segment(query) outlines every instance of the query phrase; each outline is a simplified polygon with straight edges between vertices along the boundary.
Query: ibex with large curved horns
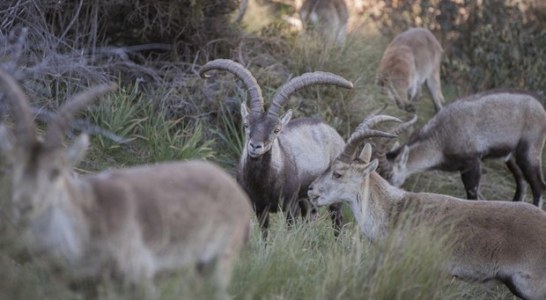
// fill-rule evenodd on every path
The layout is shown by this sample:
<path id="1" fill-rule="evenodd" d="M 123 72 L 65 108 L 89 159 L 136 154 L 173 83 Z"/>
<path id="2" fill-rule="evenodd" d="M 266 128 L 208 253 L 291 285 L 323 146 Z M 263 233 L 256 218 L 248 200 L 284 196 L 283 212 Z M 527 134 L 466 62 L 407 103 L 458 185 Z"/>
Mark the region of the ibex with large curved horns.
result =
<path id="1" fill-rule="evenodd" d="M 414 132 L 406 144 L 385 154 L 383 150 L 377 153 L 380 164 L 378 172 L 393 185 L 400 186 L 412 174 L 427 170 L 459 171 L 467 194 L 467 199 L 477 199 L 481 174 L 481 160 L 489 158 L 503 158 L 516 181 L 516 191 L 512 201 L 521 201 L 523 197 L 524 178 L 531 187 L 534 204 L 542 208 L 542 192 L 546 187 L 542 171 L 541 157 L 546 137 L 546 111 L 538 98 L 526 92 L 514 90 L 493 90 L 460 99 L 451 103 L 439 112 L 422 127 Z"/>
<path id="2" fill-rule="evenodd" d="M 412 238 L 411 230 L 419 230 L 421 225 L 432 228 L 430 239 L 419 240 L 434 243 L 440 243 L 436 238 L 448 236 L 452 240 L 453 248 L 449 251 L 444 267 L 447 272 L 461 279 L 476 282 L 485 282 L 495 280 L 502 282 L 516 295 L 525 299 L 534 300 L 546 299 L 546 213 L 534 206 L 526 203 L 499 201 L 469 201 L 439 194 L 407 192 L 391 185 L 374 171 L 378 165 L 378 159 L 371 160 L 372 147 L 367 143 L 358 159 L 354 159 L 359 146 L 368 138 L 380 136 L 393 138 L 392 134 L 369 129 L 372 125 L 364 123 L 351 136 L 343 152 L 326 172 L 314 181 L 308 192 L 312 202 L 317 205 L 331 205 L 341 201 L 348 202 L 361 232 L 366 237 L 373 243 L 384 241 L 391 234 L 399 231 L 402 244 Z"/>
<path id="3" fill-rule="evenodd" d="M 25 241 L 35 253 L 48 255 L 58 265 L 65 268 L 76 280 L 87 277 L 100 278 L 105 271 L 120 275 L 124 281 L 144 285 L 148 291 L 153 291 L 152 279 L 159 271 L 172 271 L 185 266 L 214 264 L 219 297 L 225 297 L 234 259 L 247 239 L 252 211 L 249 199 L 233 178 L 217 167 L 204 161 L 174 162 L 107 171 L 93 175 L 73 177 L 73 168 L 83 157 L 90 141 L 84 133 L 66 151 L 62 144 L 65 132 L 75 114 L 96 98 L 113 89 L 111 85 L 101 85 L 77 95 L 63 105 L 49 123 L 44 140 L 38 137 L 27 98 L 13 78 L 0 69 L 0 84 L 14 112 L 15 131 L 12 137 L 4 127 L 0 127 L 0 147 L 13 164 L 12 197 L 14 220 L 22 226 Z"/>
<path id="4" fill-rule="evenodd" d="M 280 109 L 293 93 L 307 86 L 315 84 L 331 84 L 346 88 L 352 88 L 352 83 L 334 74 L 323 72 L 307 73 L 294 78 L 279 88 L 274 96 L 268 111 L 264 111 L 264 102 L 260 87 L 250 72 L 241 65 L 231 60 L 220 59 L 209 62 L 200 69 L 201 76 L 213 69 L 225 70 L 234 74 L 246 85 L 250 95 L 250 112 L 245 104 L 241 104 L 241 113 L 246 134 L 246 140 L 238 168 L 237 179 L 251 199 L 265 238 L 267 234 L 270 212 L 276 212 L 280 207 L 286 214 L 290 225 L 299 212 L 303 217 L 307 214 L 309 207 L 306 193 L 308 185 L 327 168 L 330 163 L 340 152 L 344 143 L 340 135 L 330 126 L 318 119 L 304 118 L 291 120 L 292 113 L 290 109 L 284 116 L 279 117 Z M 341 229 L 342 218 L 340 205 L 332 205 L 330 210 L 336 233 Z"/>

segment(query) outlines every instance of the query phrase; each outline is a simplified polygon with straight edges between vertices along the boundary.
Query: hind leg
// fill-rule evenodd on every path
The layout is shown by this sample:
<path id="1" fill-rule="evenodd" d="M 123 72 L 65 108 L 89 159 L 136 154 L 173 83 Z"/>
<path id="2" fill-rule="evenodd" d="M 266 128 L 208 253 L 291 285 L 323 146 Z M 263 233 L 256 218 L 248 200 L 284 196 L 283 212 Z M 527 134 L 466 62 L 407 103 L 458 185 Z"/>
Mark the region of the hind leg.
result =
<path id="1" fill-rule="evenodd" d="M 533 196 L 533 204 L 541 208 L 542 206 L 542 192 L 545 187 L 541 167 L 541 162 L 539 154 L 539 150 L 529 147 L 523 144 L 519 144 L 517 148 L 516 157 L 516 162 L 519 167 L 523 173 L 524 177 L 531 187 L 532 192 Z"/>
<path id="2" fill-rule="evenodd" d="M 509 169 L 513 175 L 514 179 L 516 183 L 516 190 L 515 194 L 513 198 L 513 201 L 521 201 L 523 200 L 524 188 L 524 177 L 522 172 L 520 168 L 519 168 L 513 155 L 509 155 L 511 156 L 506 160 L 506 164 Z"/>
<path id="3" fill-rule="evenodd" d="M 426 81 L 427 86 L 432 96 L 436 111 L 437 113 L 442 107 L 442 103 L 444 102 L 444 98 L 441 90 L 440 71 L 440 64 L 438 64 L 438 65 Z"/>
<path id="4" fill-rule="evenodd" d="M 270 209 L 266 208 L 264 209 L 256 210 L 256 214 L 261 230 L 262 234 L 262 238 L 266 241 L 267 240 L 269 223 L 269 210 Z"/>

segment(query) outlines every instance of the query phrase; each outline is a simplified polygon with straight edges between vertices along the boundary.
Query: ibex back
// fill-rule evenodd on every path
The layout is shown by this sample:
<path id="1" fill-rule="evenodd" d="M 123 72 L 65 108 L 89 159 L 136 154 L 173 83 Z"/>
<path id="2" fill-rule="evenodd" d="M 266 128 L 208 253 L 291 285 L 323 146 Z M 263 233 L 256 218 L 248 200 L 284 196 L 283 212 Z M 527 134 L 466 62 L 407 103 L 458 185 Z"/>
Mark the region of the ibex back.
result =
<path id="1" fill-rule="evenodd" d="M 440 72 L 443 49 L 432 33 L 428 29 L 420 28 L 411 28 L 395 37 L 393 41 L 388 45 L 380 62 L 377 74 L 377 84 L 385 89 L 390 97 L 399 107 L 408 111 L 416 111 L 413 102 L 419 98 L 421 94 L 421 86 L 426 82 L 428 88 L 432 97 L 436 111 L 441 110 L 444 99 L 441 89 Z"/>

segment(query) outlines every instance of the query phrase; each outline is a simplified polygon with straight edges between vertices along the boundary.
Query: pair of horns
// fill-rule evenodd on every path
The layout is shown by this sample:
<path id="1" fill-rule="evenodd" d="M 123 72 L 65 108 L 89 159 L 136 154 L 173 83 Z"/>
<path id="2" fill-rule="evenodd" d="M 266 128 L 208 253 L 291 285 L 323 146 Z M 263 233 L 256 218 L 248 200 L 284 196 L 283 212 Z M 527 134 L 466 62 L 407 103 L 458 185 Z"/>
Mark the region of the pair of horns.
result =
<path id="1" fill-rule="evenodd" d="M 36 127 L 34 123 L 34 117 L 27 97 L 19 85 L 13 77 L 4 71 L 0 69 L 0 85 L 5 93 L 6 98 L 9 103 L 14 114 L 15 135 L 18 143 L 24 146 L 29 146 L 37 142 Z M 75 115 L 94 100 L 116 88 L 116 84 L 102 84 L 80 93 L 75 96 L 70 100 L 64 103 L 48 124 L 48 128 L 45 134 L 45 146 L 49 149 L 55 149 L 62 146 L 62 142 L 64 135 Z"/>
<path id="2" fill-rule="evenodd" d="M 330 84 L 349 89 L 353 88 L 353 84 L 349 81 L 340 76 L 326 72 L 311 72 L 295 77 L 280 87 L 274 96 L 267 114 L 278 116 L 280 109 L 293 93 L 307 86 L 318 84 Z M 205 73 L 213 69 L 218 69 L 230 72 L 243 81 L 250 95 L 250 108 L 252 112 L 260 113 L 264 111 L 264 101 L 261 89 L 255 78 L 248 69 L 238 63 L 228 59 L 219 59 L 206 63 L 200 70 L 200 77 L 207 78 Z"/>
<path id="3" fill-rule="evenodd" d="M 364 140 L 371 137 L 394 138 L 399 134 L 413 125 L 417 121 L 417 116 L 415 115 L 408 121 L 403 123 L 399 118 L 386 115 L 377 115 L 381 109 L 372 113 L 362 121 L 351 135 L 343 151 L 338 158 L 341 161 L 348 163 L 352 162 L 356 156 L 356 152 Z M 382 122 L 386 122 L 391 121 L 402 123 L 387 132 L 386 132 L 370 128 Z"/>

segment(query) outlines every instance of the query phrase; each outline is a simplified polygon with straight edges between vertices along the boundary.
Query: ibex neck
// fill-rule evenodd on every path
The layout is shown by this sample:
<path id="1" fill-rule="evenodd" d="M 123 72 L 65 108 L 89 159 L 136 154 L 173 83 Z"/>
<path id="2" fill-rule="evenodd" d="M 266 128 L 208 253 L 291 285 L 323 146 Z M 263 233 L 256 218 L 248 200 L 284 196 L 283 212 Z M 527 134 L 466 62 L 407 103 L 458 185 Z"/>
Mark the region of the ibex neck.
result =
<path id="1" fill-rule="evenodd" d="M 391 185 L 378 174 L 373 172 L 363 186 L 361 191 L 358 195 L 358 199 L 350 204 L 362 234 L 366 236 L 370 241 L 375 242 L 381 239 L 387 234 L 388 228 L 392 220 L 389 220 L 390 213 L 399 200 L 403 197 L 405 192 Z"/>
<path id="2" fill-rule="evenodd" d="M 272 148 L 267 152 L 260 156 L 255 158 L 250 157 L 247 150 L 247 146 L 243 149 L 243 153 L 240 164 L 244 171 L 245 177 L 250 176 L 258 176 L 267 175 L 272 172 L 277 173 L 281 168 L 282 161 L 282 157 L 281 148 L 277 140 L 273 144 Z"/>
<path id="3" fill-rule="evenodd" d="M 60 183 L 61 185 L 56 195 L 57 199 L 53 199 L 48 206 L 46 206 L 32 218 L 29 228 L 27 238 L 31 239 L 32 245 L 39 251 L 43 251 L 55 258 L 61 263 L 71 265 L 79 263 L 84 254 L 83 252 L 89 235 L 81 205 L 78 202 L 82 200 L 80 196 L 80 183 L 78 179 L 67 176 Z"/>
<path id="4" fill-rule="evenodd" d="M 436 145 L 433 139 L 428 139 L 409 146 L 409 154 L 408 158 L 407 167 L 408 176 L 412 174 L 432 169 L 436 166 L 440 164 L 443 158 L 443 154 Z"/>

